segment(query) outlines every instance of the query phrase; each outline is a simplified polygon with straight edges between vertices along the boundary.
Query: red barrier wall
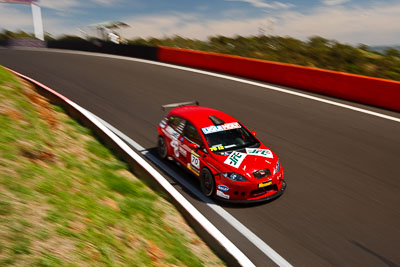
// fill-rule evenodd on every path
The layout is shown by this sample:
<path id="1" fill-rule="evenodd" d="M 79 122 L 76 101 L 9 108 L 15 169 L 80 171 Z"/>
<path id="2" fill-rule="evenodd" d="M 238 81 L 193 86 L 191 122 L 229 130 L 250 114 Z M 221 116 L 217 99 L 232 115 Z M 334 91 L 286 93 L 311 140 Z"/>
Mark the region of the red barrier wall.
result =
<path id="1" fill-rule="evenodd" d="M 268 82 L 292 87 L 336 97 L 348 100 L 398 111 L 400 111 L 400 82 L 362 76 L 299 66 L 287 64 L 220 54 L 203 52 L 191 50 L 159 47 L 158 52 L 158 57 L 159 61 L 225 73 Z"/>

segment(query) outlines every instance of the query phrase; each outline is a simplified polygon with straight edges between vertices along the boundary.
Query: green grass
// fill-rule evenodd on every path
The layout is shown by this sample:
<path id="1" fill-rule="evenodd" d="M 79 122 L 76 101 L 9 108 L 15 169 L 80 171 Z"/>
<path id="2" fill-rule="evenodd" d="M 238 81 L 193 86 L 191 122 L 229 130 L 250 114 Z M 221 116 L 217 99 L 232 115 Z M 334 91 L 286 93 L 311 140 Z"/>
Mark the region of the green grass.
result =
<path id="1" fill-rule="evenodd" d="M 0 216 L 3 216 L 8 215 L 12 213 L 12 205 L 8 202 L 5 200 L 1 201 L 0 202 Z"/>
<path id="2" fill-rule="evenodd" d="M 157 193 L 130 173 L 127 165 L 116 158 L 112 152 L 91 135 L 91 131 L 66 115 L 62 108 L 45 104 L 33 105 L 27 96 L 29 88 L 0 66 L 0 266 L 14 265 L 55 266 L 166 266 L 218 266 L 223 264 L 184 223 L 177 211 Z M 49 113 L 55 118 L 56 124 L 50 120 Z"/>
<path id="3" fill-rule="evenodd" d="M 62 266 L 64 265 L 62 260 L 61 260 L 56 256 L 50 253 L 44 253 L 41 257 L 36 260 L 36 265 L 42 267 L 53 267 Z"/>

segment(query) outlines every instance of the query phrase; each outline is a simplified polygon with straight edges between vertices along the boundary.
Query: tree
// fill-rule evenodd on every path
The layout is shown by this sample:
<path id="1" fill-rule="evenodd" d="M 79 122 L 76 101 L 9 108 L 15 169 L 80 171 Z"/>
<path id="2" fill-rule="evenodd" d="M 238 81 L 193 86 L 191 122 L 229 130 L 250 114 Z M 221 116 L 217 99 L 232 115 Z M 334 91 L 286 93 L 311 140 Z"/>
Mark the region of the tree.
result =
<path id="1" fill-rule="evenodd" d="M 357 48 L 364 51 L 370 52 L 370 47 L 364 44 L 359 44 Z"/>
<path id="2" fill-rule="evenodd" d="M 399 50 L 398 50 L 394 48 L 389 48 L 384 51 L 384 55 L 385 55 L 389 57 L 399 57 L 400 59 L 400 54 Z"/>

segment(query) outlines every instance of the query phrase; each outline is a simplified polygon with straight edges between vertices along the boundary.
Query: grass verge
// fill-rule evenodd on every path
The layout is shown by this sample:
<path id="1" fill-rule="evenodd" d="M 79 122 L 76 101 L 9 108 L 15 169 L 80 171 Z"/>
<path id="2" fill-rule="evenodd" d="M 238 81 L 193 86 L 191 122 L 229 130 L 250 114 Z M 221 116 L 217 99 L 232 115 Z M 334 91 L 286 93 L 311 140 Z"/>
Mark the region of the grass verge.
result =
<path id="1" fill-rule="evenodd" d="M 36 93 L 31 86 L 0 67 L 0 266 L 12 265 L 24 266 L 28 265 L 39 266 L 219 266 L 224 265 L 190 228 L 172 205 L 129 172 L 126 164 L 120 161 L 105 147 L 92 137 L 91 132 L 66 115 L 60 107 L 50 105 L 46 99 Z"/>

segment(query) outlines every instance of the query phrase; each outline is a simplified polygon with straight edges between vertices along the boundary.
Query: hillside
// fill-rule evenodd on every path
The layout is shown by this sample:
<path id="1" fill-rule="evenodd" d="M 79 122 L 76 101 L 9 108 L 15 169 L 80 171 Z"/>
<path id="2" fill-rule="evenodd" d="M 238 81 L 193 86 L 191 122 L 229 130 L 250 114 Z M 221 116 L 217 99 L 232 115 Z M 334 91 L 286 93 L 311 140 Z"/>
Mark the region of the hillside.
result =
<path id="1" fill-rule="evenodd" d="M 20 80 L 0 66 L 0 266 L 222 266 L 222 263 L 185 222 L 174 206 L 132 174 L 125 163 L 120 161 L 92 135 L 91 131 L 66 115 L 60 107 L 50 105 L 47 99 L 36 93 L 31 85 Z"/>
<path id="2" fill-rule="evenodd" d="M 298 40 L 290 37 L 268 36 L 260 36 L 244 37 L 240 36 L 233 38 L 223 37 L 225 36 L 212 37 L 205 41 L 187 39 L 177 36 L 172 38 L 156 39 L 157 38 L 129 40 L 129 43 L 156 46 L 160 45 L 170 47 L 191 49 L 209 52 L 213 52 L 287 63 L 324 69 L 369 76 L 400 81 L 400 51 L 394 48 L 387 48 L 381 53 L 377 52 L 365 45 L 361 45 L 355 47 L 332 40 L 328 40 L 321 37 L 313 37 L 306 41 Z"/>

